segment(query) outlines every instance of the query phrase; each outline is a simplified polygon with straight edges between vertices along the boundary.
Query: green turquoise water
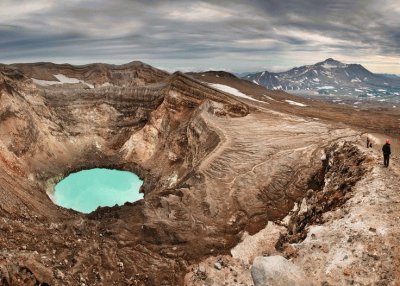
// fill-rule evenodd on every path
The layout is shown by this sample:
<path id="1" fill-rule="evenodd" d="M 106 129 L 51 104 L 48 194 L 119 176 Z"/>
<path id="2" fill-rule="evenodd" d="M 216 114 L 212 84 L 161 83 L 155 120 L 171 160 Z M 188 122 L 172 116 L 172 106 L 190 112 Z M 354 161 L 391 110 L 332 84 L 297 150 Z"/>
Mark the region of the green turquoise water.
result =
<path id="1" fill-rule="evenodd" d="M 108 169 L 94 168 L 96 169 L 85 170 L 71 174 L 58 183 L 55 187 L 55 191 L 53 200 L 56 204 L 65 208 L 70 208 L 83 213 L 89 213 L 93 211 L 98 207 L 122 205 L 126 202 L 133 202 L 143 198 L 143 194 L 139 193 L 142 182 L 136 174 L 130 172 Z"/>

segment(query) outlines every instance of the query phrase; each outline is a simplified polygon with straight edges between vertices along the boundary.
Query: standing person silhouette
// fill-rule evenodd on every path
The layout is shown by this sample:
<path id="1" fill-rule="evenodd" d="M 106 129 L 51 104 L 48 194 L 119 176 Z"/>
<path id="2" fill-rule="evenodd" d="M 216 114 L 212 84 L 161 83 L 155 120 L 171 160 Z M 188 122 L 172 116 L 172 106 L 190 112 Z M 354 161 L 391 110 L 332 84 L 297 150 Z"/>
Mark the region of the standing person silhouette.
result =
<path id="1" fill-rule="evenodd" d="M 387 167 L 389 166 L 389 159 L 391 154 L 391 150 L 390 141 L 391 140 L 387 139 L 385 144 L 383 145 L 382 150 L 384 158 L 384 166 Z"/>

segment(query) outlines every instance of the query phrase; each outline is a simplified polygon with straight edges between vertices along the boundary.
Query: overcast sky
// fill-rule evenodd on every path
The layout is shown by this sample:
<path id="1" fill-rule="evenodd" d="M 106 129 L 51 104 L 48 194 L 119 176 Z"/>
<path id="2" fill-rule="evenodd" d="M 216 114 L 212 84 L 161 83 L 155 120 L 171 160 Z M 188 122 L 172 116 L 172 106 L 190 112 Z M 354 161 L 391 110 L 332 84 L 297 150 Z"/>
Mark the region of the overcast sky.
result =
<path id="1" fill-rule="evenodd" d="M 210 69 L 236 71 L 286 70 L 294 66 L 314 63 L 331 57 L 346 63 L 361 63 L 374 72 L 400 73 L 400 0 L 250 0 L 246 1 L 224 0 L 213 1 L 115 0 L 0 0 L 0 63 L 48 61 L 63 63 L 83 64 L 93 62 L 124 63 L 134 60 L 140 60 L 155 66 L 169 70 L 206 70 Z"/>

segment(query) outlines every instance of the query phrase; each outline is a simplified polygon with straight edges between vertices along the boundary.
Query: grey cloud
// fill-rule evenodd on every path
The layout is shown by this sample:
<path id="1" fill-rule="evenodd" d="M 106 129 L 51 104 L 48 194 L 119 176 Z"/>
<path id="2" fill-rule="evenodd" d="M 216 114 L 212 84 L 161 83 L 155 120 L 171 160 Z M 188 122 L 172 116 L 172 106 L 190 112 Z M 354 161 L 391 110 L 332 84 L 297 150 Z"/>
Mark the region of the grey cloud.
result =
<path id="1" fill-rule="evenodd" d="M 184 65 L 204 69 L 218 62 L 220 69 L 243 70 L 260 69 L 268 64 L 289 67 L 301 63 L 298 55 L 313 54 L 317 61 L 328 54 L 334 57 L 345 58 L 350 56 L 359 59 L 389 55 L 397 58 L 400 53 L 399 10 L 387 8 L 393 6 L 397 0 L 383 0 L 380 5 L 371 0 L 259 0 L 239 1 L 235 0 L 209 1 L 191 1 L 187 0 L 175 1 L 150 0 L 145 1 L 119 0 L 109 1 L 105 0 L 73 1 L 37 0 L 36 2 L 47 9 L 35 9 L 31 6 L 25 7 L 29 1 L 20 0 L 21 12 L 0 21 L 0 62 L 49 61 L 69 61 L 73 63 L 86 63 L 99 60 L 118 62 L 149 59 L 154 63 L 172 68 L 176 59 L 176 67 Z M 0 9 L 16 9 L 15 2 L 5 0 Z M 303 61 L 311 61 L 309 57 Z"/>

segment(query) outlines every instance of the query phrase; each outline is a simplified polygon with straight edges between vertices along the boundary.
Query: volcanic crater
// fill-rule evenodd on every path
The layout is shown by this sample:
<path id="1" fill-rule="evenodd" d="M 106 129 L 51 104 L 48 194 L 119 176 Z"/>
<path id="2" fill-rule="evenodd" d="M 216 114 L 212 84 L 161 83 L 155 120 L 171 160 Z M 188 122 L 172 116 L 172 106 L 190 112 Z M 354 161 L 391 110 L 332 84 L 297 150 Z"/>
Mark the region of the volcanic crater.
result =
<path id="1" fill-rule="evenodd" d="M 269 221 L 280 222 L 303 198 L 313 198 L 309 213 L 293 217 L 289 234 L 280 238 L 277 249 L 287 242 L 300 241 L 306 237 L 305 224 L 316 221 L 323 213 L 343 204 L 352 188 L 369 170 L 365 165 L 365 155 L 352 142 L 358 140 L 359 133 L 347 127 L 275 110 L 269 105 L 273 102 L 243 99 L 213 88 L 200 80 L 179 72 L 169 74 L 138 61 L 121 66 L 97 64 L 83 66 L 57 65 L 48 63 L 12 65 L 0 67 L 0 230 L 7 235 L 0 236 L 0 277 L 5 285 L 183 285 L 188 267 L 208 257 L 227 253 L 240 242 L 243 233 L 255 234 L 266 226 Z M 88 215 L 54 205 L 49 197 L 54 190 L 54 185 L 70 173 L 91 168 L 107 168 L 131 171 L 143 178 L 144 199 L 121 206 L 99 208 Z M 59 82 L 55 75 L 60 75 L 80 82 Z"/>

